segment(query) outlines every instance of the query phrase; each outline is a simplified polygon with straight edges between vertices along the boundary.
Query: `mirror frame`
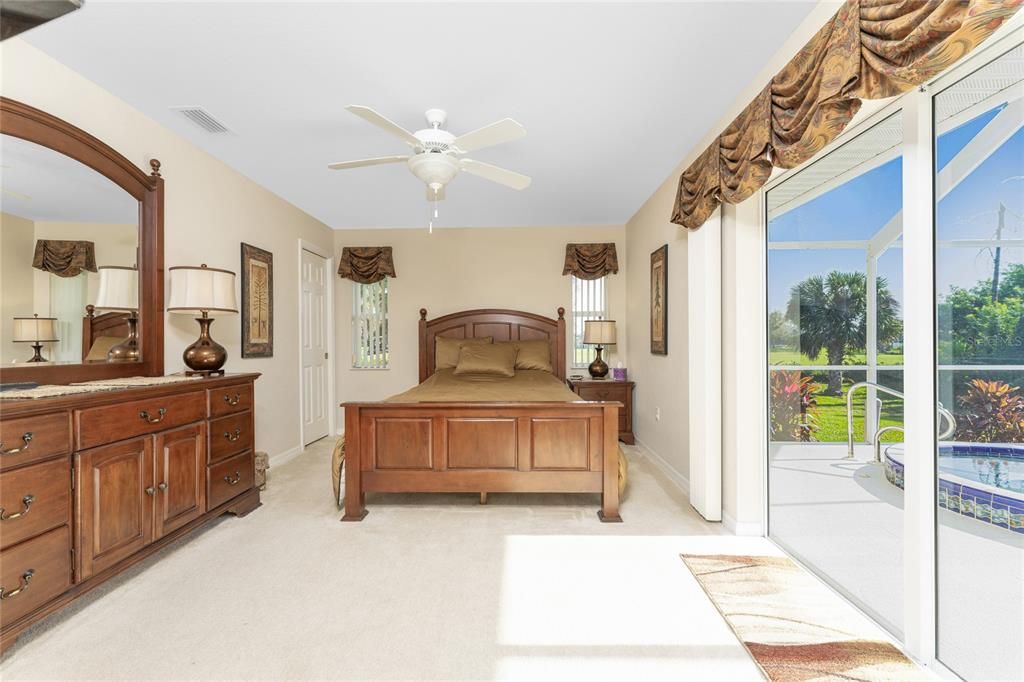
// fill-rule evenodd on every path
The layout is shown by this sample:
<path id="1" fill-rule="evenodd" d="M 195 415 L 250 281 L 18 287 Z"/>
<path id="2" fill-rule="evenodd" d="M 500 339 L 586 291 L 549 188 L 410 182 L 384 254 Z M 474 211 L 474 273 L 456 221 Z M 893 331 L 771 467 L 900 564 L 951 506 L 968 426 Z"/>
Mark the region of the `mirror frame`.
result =
<path id="1" fill-rule="evenodd" d="M 74 159 L 106 177 L 134 197 L 139 203 L 138 265 L 140 281 L 140 345 L 143 359 L 139 362 L 103 362 L 33 366 L 29 365 L 0 368 L 0 383 L 33 382 L 40 384 L 57 384 L 131 376 L 159 376 L 164 374 L 164 281 L 163 246 L 164 181 L 160 174 L 160 162 L 154 158 L 149 161 L 152 172 L 148 175 L 111 147 L 83 130 L 55 116 L 10 98 L 0 97 L 0 133 L 38 144 Z"/>

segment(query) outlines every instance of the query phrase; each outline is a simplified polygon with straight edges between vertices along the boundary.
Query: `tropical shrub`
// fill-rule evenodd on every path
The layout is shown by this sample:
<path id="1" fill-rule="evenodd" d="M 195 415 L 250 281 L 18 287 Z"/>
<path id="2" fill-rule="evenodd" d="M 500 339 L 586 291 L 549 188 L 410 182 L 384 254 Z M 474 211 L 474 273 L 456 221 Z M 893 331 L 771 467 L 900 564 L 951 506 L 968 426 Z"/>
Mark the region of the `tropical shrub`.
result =
<path id="1" fill-rule="evenodd" d="M 958 440 L 978 442 L 1024 442 L 1024 396 L 1019 395 L 1020 388 L 1001 381 L 991 381 L 976 378 L 970 381 L 966 392 L 959 397 L 960 409 L 957 416 L 958 426 L 955 436 Z"/>
<path id="2" fill-rule="evenodd" d="M 775 370 L 770 373 L 770 402 L 769 411 L 770 431 L 773 440 L 790 440 L 806 442 L 812 440 L 813 435 L 818 429 L 818 405 L 815 396 L 824 386 L 814 382 L 813 378 L 798 371 Z"/>

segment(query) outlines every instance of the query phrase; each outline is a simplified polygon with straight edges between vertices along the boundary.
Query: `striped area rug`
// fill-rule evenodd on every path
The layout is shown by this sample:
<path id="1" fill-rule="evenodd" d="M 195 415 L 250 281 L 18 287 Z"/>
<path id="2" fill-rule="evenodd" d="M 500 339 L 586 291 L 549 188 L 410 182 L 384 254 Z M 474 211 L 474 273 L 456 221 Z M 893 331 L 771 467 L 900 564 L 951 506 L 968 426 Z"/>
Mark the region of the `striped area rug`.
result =
<path id="1" fill-rule="evenodd" d="M 684 555 L 682 559 L 769 680 L 776 682 L 801 682 L 813 680 L 859 680 L 867 682 L 933 680 L 932 675 L 909 659 L 896 647 L 882 638 L 877 628 L 851 606 L 788 558 L 772 556 Z"/>

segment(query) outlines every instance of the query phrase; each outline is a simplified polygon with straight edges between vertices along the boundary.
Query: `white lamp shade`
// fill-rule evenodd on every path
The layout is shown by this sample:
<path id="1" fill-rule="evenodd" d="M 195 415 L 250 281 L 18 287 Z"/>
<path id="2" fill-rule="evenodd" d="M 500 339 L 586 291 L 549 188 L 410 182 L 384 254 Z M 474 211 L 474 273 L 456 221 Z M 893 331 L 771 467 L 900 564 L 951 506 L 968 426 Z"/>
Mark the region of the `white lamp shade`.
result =
<path id="1" fill-rule="evenodd" d="M 57 318 L 42 318 L 35 316 L 30 318 L 14 317 L 13 341 L 34 343 L 58 341 L 55 330 L 54 324 Z"/>
<path id="2" fill-rule="evenodd" d="M 138 299 L 138 270 L 134 268 L 114 266 L 100 266 L 98 270 L 100 278 L 95 308 L 100 309 L 134 311 L 139 310 Z"/>
<path id="3" fill-rule="evenodd" d="M 170 276 L 170 298 L 167 310 L 173 312 L 194 314 L 208 311 L 237 312 L 237 306 L 235 292 L 235 272 L 203 266 L 197 267 L 190 266 L 169 268 Z"/>
<path id="4" fill-rule="evenodd" d="M 588 320 L 584 322 L 584 343 L 603 345 L 616 343 L 616 326 L 614 320 Z"/>

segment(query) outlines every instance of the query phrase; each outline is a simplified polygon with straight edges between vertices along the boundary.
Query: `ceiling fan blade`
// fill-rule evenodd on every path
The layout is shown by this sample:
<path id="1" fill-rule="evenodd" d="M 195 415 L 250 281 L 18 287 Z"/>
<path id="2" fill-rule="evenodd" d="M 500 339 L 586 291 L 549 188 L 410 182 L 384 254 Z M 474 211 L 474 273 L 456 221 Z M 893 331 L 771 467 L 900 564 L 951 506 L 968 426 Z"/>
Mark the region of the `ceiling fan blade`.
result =
<path id="1" fill-rule="evenodd" d="M 489 164 L 467 159 L 462 159 L 461 164 L 462 170 L 481 177 L 517 190 L 523 190 L 531 184 L 531 178 L 525 175 Z"/>
<path id="2" fill-rule="evenodd" d="M 354 168 L 392 163 L 405 162 L 411 157 L 407 156 L 388 156 L 341 162 L 328 164 L 328 168 L 334 170 Z"/>
<path id="3" fill-rule="evenodd" d="M 428 186 L 426 189 L 426 197 L 428 201 L 441 201 L 446 199 L 445 187 L 443 187 L 435 194 L 434 190 Z"/>
<path id="4" fill-rule="evenodd" d="M 360 105 L 350 105 L 345 108 L 352 113 L 388 132 L 399 137 L 412 147 L 420 147 L 422 143 L 410 132 L 372 109 L 368 107 Z"/>
<path id="5" fill-rule="evenodd" d="M 510 118 L 506 118 L 484 127 L 457 137 L 451 144 L 464 153 L 518 139 L 526 135 L 526 130 L 522 125 Z"/>

